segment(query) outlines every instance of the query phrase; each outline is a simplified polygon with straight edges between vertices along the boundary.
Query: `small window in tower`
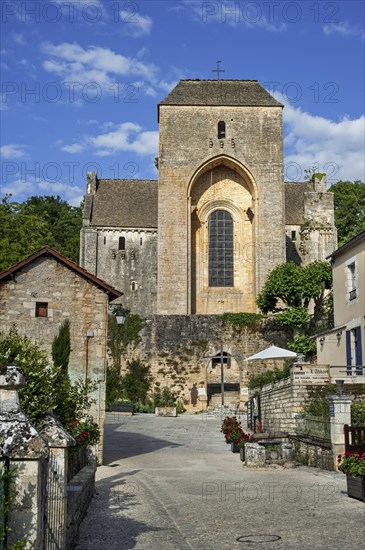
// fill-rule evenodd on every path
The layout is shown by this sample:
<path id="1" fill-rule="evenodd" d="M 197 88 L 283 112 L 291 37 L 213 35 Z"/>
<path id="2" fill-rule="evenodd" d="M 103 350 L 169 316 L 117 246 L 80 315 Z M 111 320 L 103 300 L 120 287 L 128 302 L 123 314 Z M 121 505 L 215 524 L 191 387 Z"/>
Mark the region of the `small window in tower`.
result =
<path id="1" fill-rule="evenodd" d="M 38 317 L 48 317 L 48 303 L 44 302 L 36 302 L 35 316 Z"/>
<path id="2" fill-rule="evenodd" d="M 134 291 L 138 288 L 137 287 L 136 282 L 132 281 L 134 282 L 131 282 L 131 290 Z"/>
<path id="3" fill-rule="evenodd" d="M 106 243 L 106 236 L 104 236 L 104 246 Z"/>
<path id="4" fill-rule="evenodd" d="M 125 237 L 120 237 L 119 240 L 119 250 L 125 250 Z"/>
<path id="5" fill-rule="evenodd" d="M 291 232 L 291 239 L 293 242 L 296 241 L 296 232 L 297 231 L 293 230 Z"/>
<path id="6" fill-rule="evenodd" d="M 221 139 L 226 137 L 226 125 L 224 121 L 219 121 L 218 124 L 218 139 Z"/>
<path id="7" fill-rule="evenodd" d="M 141 236 L 140 238 L 140 243 L 141 247 L 143 243 L 143 239 Z"/>

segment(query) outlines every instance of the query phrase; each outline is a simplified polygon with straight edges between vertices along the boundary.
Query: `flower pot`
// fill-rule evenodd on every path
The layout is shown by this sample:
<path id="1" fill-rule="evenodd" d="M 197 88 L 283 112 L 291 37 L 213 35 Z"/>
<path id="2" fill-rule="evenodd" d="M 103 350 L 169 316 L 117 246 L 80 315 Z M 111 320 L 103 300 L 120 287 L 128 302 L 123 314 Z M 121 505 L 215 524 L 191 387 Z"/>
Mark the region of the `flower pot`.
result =
<path id="1" fill-rule="evenodd" d="M 177 412 L 176 407 L 156 407 L 155 410 L 155 414 L 156 416 L 165 417 L 175 417 L 177 416 Z"/>
<path id="2" fill-rule="evenodd" d="M 245 460 L 245 446 L 244 446 L 240 448 L 240 459 L 243 463 Z"/>
<path id="3" fill-rule="evenodd" d="M 238 453 L 240 449 L 239 448 L 236 444 L 235 441 L 232 441 L 231 444 L 231 451 L 234 453 Z"/>
<path id="4" fill-rule="evenodd" d="M 347 479 L 347 490 L 348 496 L 365 502 L 365 476 L 356 476 L 358 477 L 347 476 L 346 481 Z"/>

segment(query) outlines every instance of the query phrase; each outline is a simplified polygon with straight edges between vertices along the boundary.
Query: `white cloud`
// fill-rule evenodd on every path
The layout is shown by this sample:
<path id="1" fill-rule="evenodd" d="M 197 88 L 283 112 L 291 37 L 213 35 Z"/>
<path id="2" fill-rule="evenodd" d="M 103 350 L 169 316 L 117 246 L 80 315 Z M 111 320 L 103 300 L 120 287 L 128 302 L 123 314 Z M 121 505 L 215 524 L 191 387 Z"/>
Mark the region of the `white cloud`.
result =
<path id="1" fill-rule="evenodd" d="M 352 26 L 346 21 L 338 23 L 331 23 L 323 25 L 323 31 L 325 35 L 329 35 L 338 34 L 345 37 L 349 37 L 353 36 L 361 38 L 363 40 L 365 39 L 365 35 L 364 30 L 357 26 Z"/>
<path id="2" fill-rule="evenodd" d="M 143 84 L 141 91 L 148 94 L 159 89 L 164 91 L 168 85 L 166 81 L 159 78 L 159 68 L 153 63 L 146 63 L 135 57 L 128 57 L 115 52 L 111 49 L 93 45 L 85 48 L 76 43 L 63 43 L 56 45 L 46 41 L 41 47 L 43 53 L 50 57 L 43 62 L 43 68 L 48 72 L 56 74 L 65 82 L 83 85 L 95 83 L 102 87 L 107 92 L 115 95 L 118 89 L 116 85 L 121 78 L 126 79 L 119 86 L 119 95 L 125 93 L 124 86 L 132 80 L 137 80 Z M 76 92 L 78 87 L 75 87 Z"/>
<path id="3" fill-rule="evenodd" d="M 75 206 L 79 206 L 84 196 L 83 190 L 79 186 L 58 182 L 54 183 L 41 180 L 39 181 L 26 177 L 18 177 L 18 178 L 3 186 L 1 190 L 3 194 L 12 194 L 15 199 L 19 199 L 23 196 L 40 195 L 61 195 L 64 200 Z"/>
<path id="4" fill-rule="evenodd" d="M 148 155 L 157 154 L 158 146 L 158 131 L 144 131 L 138 124 L 130 122 L 126 122 L 118 125 L 111 131 L 90 139 L 90 142 L 96 150 L 96 154 L 100 156 L 105 156 L 120 151 L 126 151 L 133 152 L 140 155 Z"/>
<path id="5" fill-rule="evenodd" d="M 102 132 L 98 135 L 94 136 L 88 135 L 81 139 L 79 143 L 64 146 L 60 149 L 69 153 L 78 153 L 87 148 L 93 149 L 96 156 L 107 156 L 112 155 L 118 152 L 131 152 L 141 156 L 156 155 L 158 150 L 158 131 L 148 131 L 144 129 L 138 124 L 131 122 L 125 122 L 118 125 L 111 123 L 106 123 L 101 126 Z"/>
<path id="6" fill-rule="evenodd" d="M 120 13 L 121 21 L 123 25 L 123 29 L 124 33 L 128 35 L 136 38 L 142 36 L 150 34 L 153 24 L 151 17 L 147 15 L 143 15 L 138 12 L 134 13 L 123 10 Z"/>
<path id="7" fill-rule="evenodd" d="M 84 146 L 81 144 L 76 143 L 69 145 L 65 145 L 65 146 L 61 148 L 61 150 L 71 154 L 73 154 L 81 152 L 84 150 Z"/>
<path id="8" fill-rule="evenodd" d="M 285 147 L 287 152 L 285 159 L 286 173 L 285 180 L 297 179 L 302 181 L 304 177 L 304 170 L 314 165 L 318 166 L 319 172 L 327 172 L 327 181 L 331 184 L 340 179 L 353 180 L 360 179 L 365 182 L 364 166 L 365 134 L 365 116 L 352 120 L 348 116 L 337 122 L 320 116 L 312 115 L 287 103 L 283 112 L 284 122 Z M 281 96 L 279 99 L 282 103 L 286 103 Z"/>
<path id="9" fill-rule="evenodd" d="M 12 38 L 15 43 L 19 45 L 25 46 L 28 44 L 25 38 L 23 33 L 20 33 L 12 32 L 11 35 Z"/>
<path id="10" fill-rule="evenodd" d="M 22 158 L 26 157 L 26 150 L 27 146 L 20 144 L 9 144 L 0 147 L 0 155 L 5 159 L 11 159 Z"/>

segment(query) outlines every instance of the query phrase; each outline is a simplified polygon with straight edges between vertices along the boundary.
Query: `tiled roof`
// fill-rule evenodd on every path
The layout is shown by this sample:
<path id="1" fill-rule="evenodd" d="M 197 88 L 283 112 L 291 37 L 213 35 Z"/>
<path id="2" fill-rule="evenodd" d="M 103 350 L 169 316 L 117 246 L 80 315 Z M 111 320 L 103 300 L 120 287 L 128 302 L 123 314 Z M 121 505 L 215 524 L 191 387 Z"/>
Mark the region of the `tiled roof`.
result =
<path id="1" fill-rule="evenodd" d="M 270 93 L 265 90 L 257 80 L 181 80 L 165 99 L 161 101 L 159 105 L 187 105 L 191 106 L 195 105 L 248 106 L 282 106 Z"/>
<path id="2" fill-rule="evenodd" d="M 119 291 L 104 281 L 100 279 L 69 259 L 53 248 L 47 246 L 40 249 L 6 270 L 0 273 L 0 282 L 7 279 L 12 276 L 12 274 L 18 271 L 40 257 L 45 256 L 49 256 L 62 263 L 103 290 L 108 294 L 110 300 L 113 300 L 123 295 L 123 293 Z"/>
<path id="3" fill-rule="evenodd" d="M 90 223 L 95 226 L 104 226 L 132 228 L 157 228 L 158 211 L 158 189 L 157 180 L 147 180 L 99 179 L 98 188 L 93 200 L 92 212 Z"/>

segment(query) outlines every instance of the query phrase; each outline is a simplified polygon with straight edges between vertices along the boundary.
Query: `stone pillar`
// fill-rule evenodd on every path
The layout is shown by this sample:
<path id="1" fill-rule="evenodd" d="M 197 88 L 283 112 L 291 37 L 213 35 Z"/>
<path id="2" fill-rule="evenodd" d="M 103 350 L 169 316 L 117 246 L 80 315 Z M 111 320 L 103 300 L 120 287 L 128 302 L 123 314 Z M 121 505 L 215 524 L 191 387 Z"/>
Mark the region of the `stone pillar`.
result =
<path id="1" fill-rule="evenodd" d="M 336 382 L 336 394 L 326 396 L 326 398 L 329 402 L 330 414 L 330 419 L 331 441 L 334 465 L 335 469 L 338 469 L 337 460 L 338 454 L 344 454 L 345 450 L 344 424 L 351 424 L 351 404 L 355 396 L 343 393 L 343 381 L 340 380 Z"/>
<path id="2" fill-rule="evenodd" d="M 24 539 L 26 550 L 44 550 L 44 514 L 45 472 L 46 460 L 48 456 L 48 448 L 47 444 L 20 409 L 19 403 L 18 390 L 26 385 L 23 370 L 16 366 L 1 366 L 0 371 L 0 456 L 7 464 L 12 476 L 14 495 L 11 501 L 8 522 L 9 530 L 7 544 L 9 548 L 18 541 Z"/>
<path id="3" fill-rule="evenodd" d="M 45 509 L 45 550 L 66 550 L 67 500 L 68 460 L 69 447 L 76 445 L 75 439 L 65 431 L 60 422 L 50 415 L 46 418 L 47 424 L 40 433 L 48 443 L 50 453 L 49 457 L 47 483 L 47 495 Z"/>

